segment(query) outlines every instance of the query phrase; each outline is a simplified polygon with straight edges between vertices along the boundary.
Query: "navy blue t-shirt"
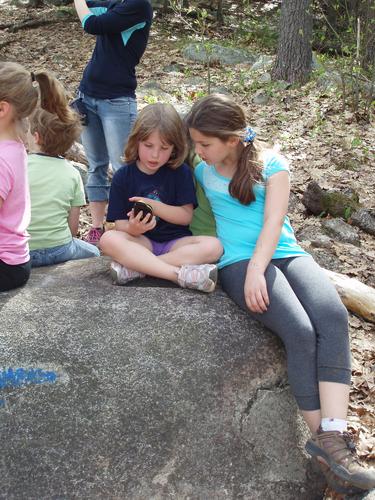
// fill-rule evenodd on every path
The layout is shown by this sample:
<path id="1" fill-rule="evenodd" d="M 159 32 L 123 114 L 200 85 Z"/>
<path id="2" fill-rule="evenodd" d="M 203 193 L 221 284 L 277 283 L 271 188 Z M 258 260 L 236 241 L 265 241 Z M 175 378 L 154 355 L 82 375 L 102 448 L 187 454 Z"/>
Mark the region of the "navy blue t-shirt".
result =
<path id="1" fill-rule="evenodd" d="M 95 1 L 89 0 L 87 4 L 91 13 L 83 18 L 82 23 L 84 29 L 88 34 L 96 35 L 96 45 L 91 59 L 85 69 L 79 89 L 82 93 L 100 99 L 107 99 L 121 97 L 135 97 L 136 81 L 135 68 L 146 48 L 152 19 L 152 8 L 149 0 Z"/>
<path id="2" fill-rule="evenodd" d="M 157 200 L 169 205 L 178 206 L 193 204 L 194 209 L 197 205 L 194 182 L 191 170 L 185 163 L 175 169 L 163 165 L 155 174 L 150 175 L 142 172 L 135 163 L 126 165 L 117 170 L 113 177 L 110 191 L 107 220 L 111 222 L 128 219 L 127 213 L 132 209 L 134 203 L 129 201 L 129 198 L 137 196 Z M 192 235 L 189 226 L 172 224 L 157 217 L 157 226 L 152 230 L 143 234 L 156 242 L 163 242 L 182 237 Z"/>

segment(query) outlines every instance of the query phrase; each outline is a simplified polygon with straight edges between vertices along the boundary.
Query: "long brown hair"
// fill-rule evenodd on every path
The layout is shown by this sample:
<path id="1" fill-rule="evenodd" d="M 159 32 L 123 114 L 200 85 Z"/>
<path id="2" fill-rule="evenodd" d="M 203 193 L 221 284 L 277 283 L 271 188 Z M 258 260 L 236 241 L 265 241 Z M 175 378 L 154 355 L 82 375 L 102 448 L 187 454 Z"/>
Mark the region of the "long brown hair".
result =
<path id="1" fill-rule="evenodd" d="M 257 141 L 244 142 L 246 125 L 246 118 L 243 109 L 230 98 L 224 95 L 218 94 L 211 94 L 195 102 L 185 119 L 186 127 L 195 129 L 204 135 L 211 137 L 215 137 L 225 142 L 231 137 L 237 137 L 241 140 L 239 144 L 239 157 L 237 167 L 229 185 L 229 193 L 243 204 L 247 205 L 254 201 L 255 197 L 253 188 L 255 183 L 262 182 L 262 163 L 259 157 L 262 149 Z"/>
<path id="2" fill-rule="evenodd" d="M 138 161 L 138 147 L 140 142 L 146 140 L 153 131 L 157 130 L 164 141 L 174 147 L 170 158 L 166 165 L 174 169 L 180 166 L 184 161 L 187 155 L 187 135 L 182 121 L 179 115 L 173 106 L 170 104 L 158 103 L 148 105 L 141 110 L 137 118 L 129 137 L 125 151 L 125 161 L 130 163 Z"/>
<path id="3" fill-rule="evenodd" d="M 57 114 L 62 121 L 66 121 L 70 115 L 70 111 L 66 104 L 66 97 L 64 89 L 57 79 L 49 73 L 45 71 L 31 73 L 18 63 L 1 61 L 0 64 L 0 101 L 6 101 L 12 104 L 16 115 L 16 119 L 20 120 L 29 116 L 35 108 L 40 96 L 40 106 L 48 112 Z"/>

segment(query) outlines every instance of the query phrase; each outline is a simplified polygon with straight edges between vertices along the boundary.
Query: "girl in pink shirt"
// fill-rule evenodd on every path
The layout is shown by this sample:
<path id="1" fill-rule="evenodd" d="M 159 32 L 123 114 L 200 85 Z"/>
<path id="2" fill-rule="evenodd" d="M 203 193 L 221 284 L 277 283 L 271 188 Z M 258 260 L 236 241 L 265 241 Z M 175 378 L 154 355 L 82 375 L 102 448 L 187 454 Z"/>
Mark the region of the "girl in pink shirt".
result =
<path id="1" fill-rule="evenodd" d="M 27 127 L 24 120 L 34 111 L 40 94 L 41 107 L 48 111 L 58 113 L 62 109 L 61 102 L 66 99 L 63 88 L 56 79 L 45 72 L 31 73 L 17 63 L 5 62 L 0 62 L 0 291 L 10 290 L 25 284 L 29 278 L 30 270 L 27 227 L 30 220 L 30 204 L 27 179 L 27 160 L 25 147 L 23 141 Z"/>

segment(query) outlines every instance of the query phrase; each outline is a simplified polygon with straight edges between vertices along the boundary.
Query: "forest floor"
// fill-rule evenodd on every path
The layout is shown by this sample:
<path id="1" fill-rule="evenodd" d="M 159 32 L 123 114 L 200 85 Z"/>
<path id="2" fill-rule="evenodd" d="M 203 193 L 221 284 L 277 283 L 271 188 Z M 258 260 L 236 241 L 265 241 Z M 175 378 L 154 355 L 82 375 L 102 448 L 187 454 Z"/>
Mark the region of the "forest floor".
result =
<path id="1" fill-rule="evenodd" d="M 266 105 L 255 105 L 252 100 L 256 86 L 249 76 L 249 66 L 244 64 L 233 66 L 214 65 L 211 69 L 212 85 L 226 87 L 246 111 L 250 124 L 255 127 L 261 137 L 271 143 L 280 144 L 283 153 L 292 161 L 292 190 L 297 201 L 290 216 L 295 229 L 320 226 L 320 219 L 307 214 L 299 200 L 311 179 L 317 181 L 321 187 L 339 189 L 352 188 L 358 193 L 362 206 L 375 208 L 374 190 L 375 140 L 374 123 L 356 120 L 356 116 L 349 109 L 343 110 L 338 90 L 322 90 L 313 79 L 301 88 L 290 87 L 286 89 L 271 83 L 265 88 L 270 100 Z M 84 33 L 71 8 L 22 9 L 1 5 L 0 10 L 0 60 L 12 60 L 23 64 L 31 71 L 47 69 L 53 72 L 65 86 L 70 97 L 73 97 L 93 48 L 94 38 Z M 188 40 L 192 41 L 196 36 L 187 24 L 173 14 L 167 17 L 156 17 L 146 52 L 138 68 L 138 82 L 140 87 L 151 80 L 157 82 L 163 90 L 172 97 L 172 102 L 192 102 L 206 91 L 207 70 L 200 64 L 183 59 L 181 49 Z M 375 465 L 375 325 L 350 313 L 350 329 L 353 360 L 353 379 L 349 415 L 350 429 L 354 435 L 361 458 Z M 335 242 L 331 250 L 338 263 L 338 271 L 374 287 L 375 238 L 361 231 L 359 247 Z M 227 20 L 226 26 L 218 28 L 213 25 L 206 31 L 211 39 L 224 44 L 233 39 L 234 23 Z M 57 19 L 57 22 L 14 31 L 5 27 L 26 21 Z M 81 235 L 87 230 L 89 221 L 86 211 L 81 218 Z M 163 69 L 170 64 L 179 64 L 180 72 L 169 73 Z M 139 107 L 154 101 L 152 94 L 139 100 Z M 250 49 L 257 53 L 265 52 L 253 43 Z M 192 77 L 200 77 L 198 85 L 192 85 Z"/>

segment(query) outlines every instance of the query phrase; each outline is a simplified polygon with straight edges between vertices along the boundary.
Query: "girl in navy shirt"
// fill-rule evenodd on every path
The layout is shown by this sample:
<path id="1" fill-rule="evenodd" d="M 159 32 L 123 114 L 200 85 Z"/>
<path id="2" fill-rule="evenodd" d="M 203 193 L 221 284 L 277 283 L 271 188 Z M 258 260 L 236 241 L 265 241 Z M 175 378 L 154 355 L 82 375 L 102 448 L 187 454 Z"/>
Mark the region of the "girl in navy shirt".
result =
<path id="1" fill-rule="evenodd" d="M 218 239 L 208 236 L 192 236 L 189 227 L 197 203 L 193 178 L 190 169 L 183 161 L 187 152 L 186 138 L 182 122 L 176 110 L 169 104 L 156 103 L 145 107 L 141 112 L 130 135 L 125 152 L 126 165 L 120 168 L 113 177 L 110 193 L 107 221 L 114 222 L 116 229 L 105 232 L 100 241 L 100 249 L 115 260 L 111 265 L 111 273 L 115 283 L 122 285 L 132 280 L 148 275 L 169 280 L 185 288 L 192 288 L 207 292 L 213 292 L 217 279 L 217 268 L 214 264 L 222 254 L 222 247 Z M 146 202 L 151 208 L 153 213 L 135 212 L 133 207 L 136 201 Z"/>

